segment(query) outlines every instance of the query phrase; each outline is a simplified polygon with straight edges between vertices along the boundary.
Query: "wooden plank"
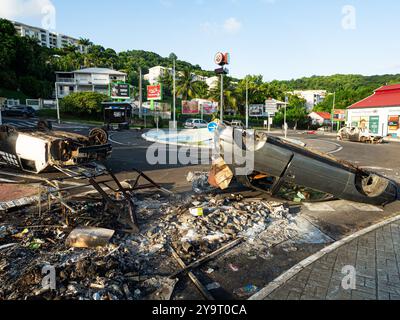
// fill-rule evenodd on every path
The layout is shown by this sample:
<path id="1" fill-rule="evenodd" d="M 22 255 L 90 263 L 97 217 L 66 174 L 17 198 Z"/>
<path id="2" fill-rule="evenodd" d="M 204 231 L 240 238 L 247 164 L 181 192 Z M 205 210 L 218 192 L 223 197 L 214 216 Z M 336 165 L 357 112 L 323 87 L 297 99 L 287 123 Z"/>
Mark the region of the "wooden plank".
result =
<path id="1" fill-rule="evenodd" d="M 215 300 L 214 298 L 208 291 L 201 283 L 198 279 L 192 272 L 188 272 L 188 275 L 191 280 L 199 290 L 206 300 L 210 300 L 211 301 Z M 184 262 L 172 247 L 170 247 L 171 253 L 172 251 L 172 256 L 175 258 L 178 263 L 182 268 L 186 268 L 186 266 Z"/>

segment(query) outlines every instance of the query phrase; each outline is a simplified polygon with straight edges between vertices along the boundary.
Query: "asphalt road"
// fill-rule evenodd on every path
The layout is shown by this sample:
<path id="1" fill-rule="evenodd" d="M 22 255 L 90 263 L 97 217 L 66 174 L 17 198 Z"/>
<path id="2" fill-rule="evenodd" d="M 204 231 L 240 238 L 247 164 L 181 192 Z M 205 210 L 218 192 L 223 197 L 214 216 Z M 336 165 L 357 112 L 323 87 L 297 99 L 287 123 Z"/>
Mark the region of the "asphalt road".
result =
<path id="1" fill-rule="evenodd" d="M 129 178 L 134 168 L 144 171 L 151 177 L 165 187 L 176 192 L 183 192 L 191 190 L 191 185 L 185 180 L 189 171 L 209 171 L 209 165 L 196 165 L 194 160 L 198 160 L 199 155 L 194 155 L 190 157 L 192 164 L 168 164 L 169 154 L 166 155 L 166 164 L 150 164 L 148 160 L 149 148 L 154 144 L 141 139 L 142 132 L 130 131 L 110 132 L 110 141 L 113 146 L 113 155 L 108 161 L 108 165 L 123 179 Z M 334 240 L 339 240 L 355 232 L 400 213 L 400 201 L 384 207 L 378 207 L 344 201 L 331 201 L 322 203 L 301 205 L 301 214 L 303 218 Z M 290 138 L 298 139 L 306 143 L 308 148 L 329 154 L 339 159 L 348 161 L 370 170 L 375 171 L 395 180 L 400 183 L 400 144 L 394 143 L 379 145 L 369 145 L 347 142 L 338 142 L 333 136 L 320 136 L 306 135 L 291 133 Z M 243 273 L 243 277 L 250 274 L 259 277 L 260 285 L 264 285 L 305 258 L 323 248 L 324 244 L 312 245 L 307 244 L 299 247 L 297 252 L 287 252 L 281 249 L 272 252 L 274 258 L 266 261 L 260 259 L 255 262 L 250 260 L 239 251 L 236 256 L 232 258 L 232 262 L 241 266 Z M 54 129 L 68 131 L 87 135 L 92 126 L 67 123 L 59 125 L 55 124 Z M 36 124 L 35 119 L 28 120 L 22 119 L 4 119 L 7 124 L 13 125 L 19 128 L 24 127 L 34 128 Z M 222 274 L 221 282 L 229 278 L 232 283 L 231 287 L 236 287 L 240 284 L 234 282 L 241 277 L 231 277 L 227 274 Z M 167 150 L 167 146 L 163 146 L 157 151 L 162 154 Z M 210 157 L 207 152 L 203 151 L 201 156 Z M 279 132 L 274 134 L 280 136 Z M 177 150 L 182 151 L 182 147 Z"/>

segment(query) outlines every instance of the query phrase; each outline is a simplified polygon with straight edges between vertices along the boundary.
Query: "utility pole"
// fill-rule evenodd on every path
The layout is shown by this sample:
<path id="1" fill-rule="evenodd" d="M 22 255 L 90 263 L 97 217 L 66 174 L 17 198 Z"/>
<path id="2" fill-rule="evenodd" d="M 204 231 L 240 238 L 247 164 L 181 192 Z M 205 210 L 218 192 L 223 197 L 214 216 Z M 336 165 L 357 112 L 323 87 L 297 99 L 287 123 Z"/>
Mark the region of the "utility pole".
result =
<path id="1" fill-rule="evenodd" d="M 139 68 L 139 117 L 141 120 L 143 116 L 142 103 L 143 105 L 143 100 L 142 83 L 142 70 L 140 66 Z"/>
<path id="2" fill-rule="evenodd" d="M 246 129 L 250 128 L 249 127 L 249 97 L 248 90 L 249 92 L 248 83 L 248 78 L 246 78 Z"/>
<path id="3" fill-rule="evenodd" d="M 176 61 L 174 58 L 173 65 L 173 125 L 174 129 L 177 129 L 176 114 Z"/>
<path id="4" fill-rule="evenodd" d="M 285 103 L 284 120 L 284 125 L 285 139 L 287 139 L 288 130 L 287 119 L 287 107 L 289 100 L 288 96 L 286 96 L 285 99 Z"/>
<path id="5" fill-rule="evenodd" d="M 55 86 L 55 90 L 56 102 L 57 112 L 57 116 L 58 124 L 60 124 L 61 123 L 60 114 L 59 102 L 58 89 L 58 84 L 56 81 Z"/>
<path id="6" fill-rule="evenodd" d="M 224 76 L 225 75 L 221 74 L 221 101 L 220 105 L 221 103 L 220 110 L 220 119 L 221 123 L 223 122 L 224 114 L 224 87 L 223 89 L 224 81 Z"/>
<path id="7" fill-rule="evenodd" d="M 333 104 L 332 117 L 332 133 L 334 130 L 334 115 L 335 111 L 336 97 L 336 92 L 334 92 Z"/>

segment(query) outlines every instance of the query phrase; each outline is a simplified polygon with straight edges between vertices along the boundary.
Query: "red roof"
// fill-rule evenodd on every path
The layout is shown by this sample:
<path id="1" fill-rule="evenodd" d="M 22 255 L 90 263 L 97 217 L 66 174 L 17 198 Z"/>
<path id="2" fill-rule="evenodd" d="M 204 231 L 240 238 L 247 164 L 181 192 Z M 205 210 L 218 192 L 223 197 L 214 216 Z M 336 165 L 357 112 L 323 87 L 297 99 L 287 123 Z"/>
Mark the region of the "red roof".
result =
<path id="1" fill-rule="evenodd" d="M 327 112 L 313 112 L 318 115 L 325 120 L 331 120 L 331 114 Z"/>
<path id="2" fill-rule="evenodd" d="M 352 105 L 348 109 L 374 108 L 400 106 L 400 84 L 395 85 L 384 86 L 376 90 L 373 95 Z"/>

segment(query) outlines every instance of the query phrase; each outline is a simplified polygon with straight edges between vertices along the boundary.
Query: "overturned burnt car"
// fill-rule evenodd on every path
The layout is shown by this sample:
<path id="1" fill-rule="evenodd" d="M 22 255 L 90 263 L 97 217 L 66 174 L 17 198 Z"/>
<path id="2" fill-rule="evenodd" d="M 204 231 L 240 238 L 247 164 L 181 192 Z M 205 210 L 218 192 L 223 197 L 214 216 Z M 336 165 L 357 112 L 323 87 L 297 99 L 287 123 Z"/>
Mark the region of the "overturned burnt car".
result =
<path id="1" fill-rule="evenodd" d="M 102 129 L 92 129 L 88 136 L 65 132 L 51 130 L 51 126 L 44 122 L 39 122 L 37 128 L 33 129 L 17 129 L 11 126 L 4 125 L 0 127 L 0 161 L 24 171 L 32 173 L 40 173 L 51 167 L 59 167 L 74 166 L 92 161 L 101 161 L 106 159 L 111 155 L 112 147 L 108 142 L 108 133 Z"/>
<path id="2" fill-rule="evenodd" d="M 275 137 L 270 136 L 262 132 L 240 130 L 221 124 L 216 134 L 216 144 L 217 150 L 239 182 L 251 188 L 277 195 L 284 185 L 294 185 L 309 188 L 330 195 L 334 198 L 376 205 L 384 205 L 399 200 L 399 187 L 397 183 L 378 174 L 363 170 L 351 164 L 320 153 L 314 152 L 300 146 Z"/>

